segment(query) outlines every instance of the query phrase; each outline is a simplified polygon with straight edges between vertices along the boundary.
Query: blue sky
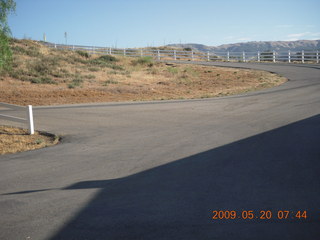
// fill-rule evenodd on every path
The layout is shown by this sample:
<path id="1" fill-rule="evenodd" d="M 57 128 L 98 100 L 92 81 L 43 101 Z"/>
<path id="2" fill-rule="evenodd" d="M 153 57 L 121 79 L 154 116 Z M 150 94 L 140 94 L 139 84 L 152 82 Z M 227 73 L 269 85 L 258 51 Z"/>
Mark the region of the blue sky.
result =
<path id="1" fill-rule="evenodd" d="M 65 43 L 79 45 L 87 45 L 117 47 L 134 47 L 157 46 L 173 43 L 196 43 L 214 46 L 230 43 L 253 41 L 280 41 L 305 39 L 309 40 L 320 39 L 320 0 L 314 0 L 214 0 L 71 0 L 16 0 L 17 5 L 16 14 L 10 15 L 9 22 L 12 31 L 12 35 L 16 38 L 28 38 L 41 41 L 45 32 L 47 41 L 55 43 Z M 67 40 L 64 36 L 67 31 Z"/>

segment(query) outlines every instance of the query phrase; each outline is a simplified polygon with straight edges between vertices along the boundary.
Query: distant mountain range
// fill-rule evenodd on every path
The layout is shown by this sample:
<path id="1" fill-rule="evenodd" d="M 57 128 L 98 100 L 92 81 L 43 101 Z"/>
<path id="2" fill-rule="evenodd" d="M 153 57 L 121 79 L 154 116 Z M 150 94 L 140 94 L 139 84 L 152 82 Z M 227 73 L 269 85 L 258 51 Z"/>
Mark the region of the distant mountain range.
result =
<path id="1" fill-rule="evenodd" d="M 241 52 L 245 51 L 246 52 L 269 51 L 273 50 L 278 52 L 291 50 L 292 51 L 299 51 L 306 50 L 304 51 L 313 50 L 320 50 L 320 40 L 300 40 L 296 41 L 261 41 L 257 42 L 257 41 L 241 43 L 230 44 L 226 44 L 218 46 L 208 46 L 200 44 L 170 44 L 166 46 L 181 48 L 190 48 L 195 51 L 208 52 L 206 51 L 213 52 L 227 52 L 225 51 L 234 52 Z"/>

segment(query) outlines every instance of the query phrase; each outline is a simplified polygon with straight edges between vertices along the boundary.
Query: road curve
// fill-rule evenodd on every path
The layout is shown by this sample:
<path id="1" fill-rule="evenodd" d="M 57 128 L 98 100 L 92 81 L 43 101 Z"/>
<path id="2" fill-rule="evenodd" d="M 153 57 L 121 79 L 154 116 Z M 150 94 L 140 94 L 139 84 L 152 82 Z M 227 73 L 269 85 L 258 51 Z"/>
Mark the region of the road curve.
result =
<path id="1" fill-rule="evenodd" d="M 290 79 L 287 83 L 271 89 L 234 96 L 200 100 L 167 101 L 148 103 L 116 103 L 42 107 L 35 108 L 36 128 L 64 135 L 62 143 L 54 147 L 16 154 L 0 156 L 0 239 L 202 239 L 318 239 L 320 234 L 320 68 L 315 65 L 264 64 L 246 63 L 216 63 L 212 65 L 258 69 L 274 72 Z M 215 211 L 236 211 L 236 219 L 213 219 Z"/>

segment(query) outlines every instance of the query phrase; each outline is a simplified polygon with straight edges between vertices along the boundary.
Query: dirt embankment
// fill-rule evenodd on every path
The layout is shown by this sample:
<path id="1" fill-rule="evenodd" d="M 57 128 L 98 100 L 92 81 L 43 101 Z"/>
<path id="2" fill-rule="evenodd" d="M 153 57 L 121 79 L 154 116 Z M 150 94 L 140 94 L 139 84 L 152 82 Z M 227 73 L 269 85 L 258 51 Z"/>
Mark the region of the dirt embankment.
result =
<path id="1" fill-rule="evenodd" d="M 35 41 L 19 40 L 12 40 L 14 58 L 12 71 L 5 76 L 0 77 L 0 101 L 10 103 L 22 105 L 48 105 L 97 102 L 124 101 L 136 101 L 173 99 L 204 98 L 236 94 L 275 86 L 284 83 L 286 79 L 277 75 L 261 71 L 234 69 L 194 65 L 170 64 L 155 62 L 150 57 L 138 58 L 133 58 L 117 56 L 104 56 L 90 55 L 82 51 L 66 51 L 50 49 Z"/>

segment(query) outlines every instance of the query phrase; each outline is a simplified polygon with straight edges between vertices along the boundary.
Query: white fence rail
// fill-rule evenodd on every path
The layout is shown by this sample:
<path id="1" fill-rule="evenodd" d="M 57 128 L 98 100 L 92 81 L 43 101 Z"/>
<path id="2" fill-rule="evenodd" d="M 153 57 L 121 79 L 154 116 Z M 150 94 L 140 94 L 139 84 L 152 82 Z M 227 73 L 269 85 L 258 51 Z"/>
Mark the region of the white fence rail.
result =
<path id="1" fill-rule="evenodd" d="M 319 50 L 309 51 L 278 51 L 244 52 L 210 52 L 188 51 L 174 50 L 148 49 L 138 49 L 114 48 L 90 46 L 68 45 L 59 44 L 45 43 L 46 46 L 53 48 L 62 50 L 85 51 L 91 54 L 112 55 L 120 55 L 132 57 L 140 57 L 149 56 L 159 60 L 176 60 L 199 61 L 225 61 L 230 62 L 234 61 L 247 62 L 287 62 L 292 63 L 296 62 L 303 63 L 315 63 L 319 64 Z"/>
<path id="2" fill-rule="evenodd" d="M 0 114 L 0 119 L 8 120 L 10 121 L 22 123 L 27 123 L 29 131 L 29 134 L 34 134 L 34 125 L 33 116 L 32 105 L 29 105 L 26 107 L 10 104 L 0 102 L 0 108 L 4 108 L 12 110 L 16 110 L 21 111 L 21 110 L 26 111 L 26 118 L 22 118 L 14 116 L 8 115 Z"/>

